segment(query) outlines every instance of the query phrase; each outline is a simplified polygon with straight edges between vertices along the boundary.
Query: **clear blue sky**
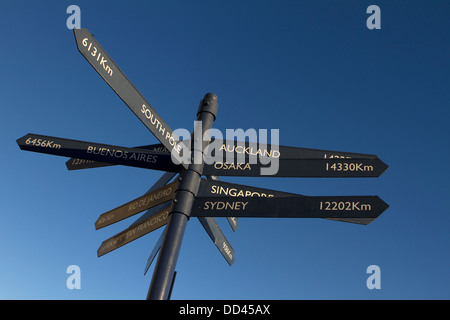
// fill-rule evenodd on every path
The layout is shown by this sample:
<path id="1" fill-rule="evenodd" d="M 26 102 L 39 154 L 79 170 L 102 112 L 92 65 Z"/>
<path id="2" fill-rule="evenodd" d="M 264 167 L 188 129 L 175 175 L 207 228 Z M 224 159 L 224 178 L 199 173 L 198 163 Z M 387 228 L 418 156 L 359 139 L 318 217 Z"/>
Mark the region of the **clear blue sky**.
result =
<path id="1" fill-rule="evenodd" d="M 0 18 L 2 33 L 0 87 L 1 178 L 0 271 L 0 299 L 145 299 L 154 267 L 144 278 L 143 269 L 162 228 L 98 259 L 96 252 L 102 241 L 130 226 L 135 217 L 96 231 L 93 224 L 100 214 L 144 194 L 163 173 L 130 167 L 112 167 L 68 172 L 64 158 L 19 150 L 15 140 L 30 132 L 52 136 L 127 146 L 158 142 L 78 52 L 72 31 L 66 28 L 66 8 L 73 3 L 81 7 L 81 26 L 88 29 L 172 129 L 185 128 L 191 131 L 199 102 L 208 91 L 219 95 L 219 111 L 215 127 L 222 130 L 229 128 L 279 129 L 281 145 L 376 154 L 391 167 L 379 178 L 360 179 L 250 178 L 228 177 L 225 181 L 307 195 L 378 195 L 391 207 L 369 226 L 313 219 L 240 219 L 238 232 L 233 232 L 224 218 L 217 221 L 236 252 L 236 263 L 229 267 L 195 217 L 189 221 L 178 261 L 173 299 L 450 299 L 450 209 L 449 131 L 450 101 L 450 3 L 446 1 L 229 1 L 1 1 Z M 368 30 L 366 7 L 374 4 L 381 8 L 381 30 Z M 81 290 L 69 290 L 66 286 L 68 265 L 81 267 Z M 368 290 L 366 267 L 377 264 L 381 270 L 381 289 Z"/>

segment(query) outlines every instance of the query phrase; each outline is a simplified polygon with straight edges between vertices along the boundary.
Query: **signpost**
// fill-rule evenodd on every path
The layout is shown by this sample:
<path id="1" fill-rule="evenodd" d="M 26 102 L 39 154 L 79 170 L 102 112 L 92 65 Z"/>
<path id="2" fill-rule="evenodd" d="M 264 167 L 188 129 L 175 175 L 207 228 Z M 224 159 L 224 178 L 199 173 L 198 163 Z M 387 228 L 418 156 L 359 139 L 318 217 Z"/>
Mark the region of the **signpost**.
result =
<path id="1" fill-rule="evenodd" d="M 190 217 L 197 217 L 213 242 L 230 266 L 235 262 L 235 252 L 213 217 L 226 217 L 235 232 L 238 217 L 287 218 L 321 218 L 367 225 L 373 221 L 389 207 L 379 196 L 307 196 L 219 181 L 219 176 L 234 176 L 261 177 L 263 169 L 268 167 L 268 160 L 276 160 L 278 168 L 270 177 L 325 177 L 329 178 L 378 177 L 389 167 L 375 155 L 252 143 L 230 140 L 210 140 L 206 134 L 216 119 L 218 107 L 217 96 L 209 92 L 201 101 L 197 114 L 197 121 L 190 141 L 180 141 L 173 131 L 128 79 L 87 29 L 73 29 L 78 50 L 121 99 L 161 143 L 132 148 L 32 134 L 28 134 L 17 140 L 19 147 L 24 150 L 72 158 L 66 162 L 67 170 L 75 170 L 120 165 L 163 171 L 164 175 L 143 195 L 101 215 L 95 223 L 96 229 L 100 229 L 147 210 L 144 214 L 123 231 L 104 241 L 96 252 L 99 257 L 135 240 L 165 225 L 165 229 L 148 258 L 144 273 L 145 274 L 153 260 L 158 256 L 147 299 L 169 300 L 175 277 L 175 268 L 185 229 Z M 179 159 L 188 159 L 196 161 L 186 162 Z"/>

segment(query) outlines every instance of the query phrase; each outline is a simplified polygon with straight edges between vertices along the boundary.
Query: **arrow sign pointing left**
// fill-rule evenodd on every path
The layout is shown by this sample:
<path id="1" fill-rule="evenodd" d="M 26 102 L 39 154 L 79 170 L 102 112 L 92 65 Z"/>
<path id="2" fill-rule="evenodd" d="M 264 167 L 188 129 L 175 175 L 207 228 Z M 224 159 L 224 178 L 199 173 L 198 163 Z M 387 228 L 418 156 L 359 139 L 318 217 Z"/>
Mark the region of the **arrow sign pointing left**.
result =
<path id="1" fill-rule="evenodd" d="M 137 167 L 151 169 L 174 172 L 178 172 L 182 167 L 174 164 L 171 159 L 171 155 L 167 153 L 156 152 L 143 149 L 129 148 L 81 141 L 54 137 L 34 134 L 28 134 L 17 140 L 19 147 L 23 150 L 55 155 L 82 159 L 98 161 Z"/>
<path id="2" fill-rule="evenodd" d="M 151 216 L 144 220 L 134 226 L 130 227 L 110 238 L 102 242 L 101 246 L 98 248 L 97 253 L 98 257 L 110 252 L 143 236 L 161 227 L 167 223 L 170 210 L 170 203 L 167 203 L 165 208 L 155 213 Z"/>
<path id="3" fill-rule="evenodd" d="M 175 181 L 154 191 L 153 191 L 131 201 L 114 209 L 109 211 L 102 214 L 95 223 L 95 228 L 98 229 L 105 227 L 129 217 L 147 209 L 154 207 L 162 203 L 172 200 L 174 194 L 177 187 L 178 181 Z"/>
<path id="4" fill-rule="evenodd" d="M 150 104 L 135 87 L 120 69 L 88 30 L 84 28 L 82 29 L 73 29 L 77 46 L 79 51 L 99 74 L 108 84 L 131 110 L 164 146 L 171 152 L 180 155 L 184 152 L 191 152 L 183 144 L 179 143 L 179 139 L 173 132 L 173 131 L 157 113 Z"/>

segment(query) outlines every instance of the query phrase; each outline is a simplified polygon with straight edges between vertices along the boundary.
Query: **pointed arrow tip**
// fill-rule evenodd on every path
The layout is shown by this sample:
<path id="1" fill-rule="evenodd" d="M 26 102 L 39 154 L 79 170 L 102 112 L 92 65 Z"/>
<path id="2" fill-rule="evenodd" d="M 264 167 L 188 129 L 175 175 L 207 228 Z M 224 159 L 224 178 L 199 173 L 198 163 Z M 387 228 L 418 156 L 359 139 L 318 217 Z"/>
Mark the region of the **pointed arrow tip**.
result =
<path id="1" fill-rule="evenodd" d="M 97 252 L 97 256 L 98 258 L 104 255 L 110 251 L 106 251 L 106 253 L 104 247 L 103 249 L 104 245 L 104 243 L 107 241 L 103 241 L 99 248 L 98 248 Z"/>
<path id="2" fill-rule="evenodd" d="M 389 205 L 379 197 L 377 196 L 375 196 L 377 200 L 377 204 L 378 210 L 376 211 L 379 211 L 377 217 L 378 217 L 389 208 Z"/>
<path id="3" fill-rule="evenodd" d="M 72 159 L 69 159 L 69 160 L 65 162 L 65 163 L 67 170 L 71 171 L 69 170 L 71 170 L 71 165 L 70 167 L 69 161 L 70 163 Z"/>
<path id="4" fill-rule="evenodd" d="M 20 138 L 16 139 L 16 142 L 19 146 L 20 147 L 24 144 L 24 140 L 25 141 L 27 136 L 29 136 L 29 134 L 26 134 L 26 135 Z"/>
<path id="5" fill-rule="evenodd" d="M 382 210 L 380 214 L 387 210 L 389 208 L 389 204 L 388 204 L 381 199 L 380 200 L 382 203 Z"/>
<path id="6" fill-rule="evenodd" d="M 390 167 L 380 159 L 379 160 L 381 163 L 381 171 L 379 176 L 380 176 Z"/>

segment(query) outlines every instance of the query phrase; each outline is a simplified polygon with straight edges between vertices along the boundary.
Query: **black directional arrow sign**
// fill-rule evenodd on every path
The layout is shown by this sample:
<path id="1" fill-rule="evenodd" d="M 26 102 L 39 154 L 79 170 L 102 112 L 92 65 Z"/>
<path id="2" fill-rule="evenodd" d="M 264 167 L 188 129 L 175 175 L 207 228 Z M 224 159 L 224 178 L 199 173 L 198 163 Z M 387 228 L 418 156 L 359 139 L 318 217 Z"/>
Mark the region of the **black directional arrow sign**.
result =
<path id="1" fill-rule="evenodd" d="M 255 176 L 268 175 L 276 177 L 378 177 L 389 167 L 375 155 L 335 151 L 270 145 L 224 140 L 214 140 L 206 150 L 205 164 L 203 173 L 207 175 L 226 176 Z M 274 170 L 266 170 L 272 168 Z"/>
<path id="2" fill-rule="evenodd" d="M 376 218 L 384 211 L 388 208 L 387 204 L 377 196 L 316 196 L 312 197 L 302 196 L 294 196 L 290 197 L 257 198 L 241 197 L 197 197 L 194 202 L 192 209 L 192 216 L 203 216 L 224 217 L 228 216 L 247 217 L 293 218 Z"/>
<path id="3" fill-rule="evenodd" d="M 24 150 L 62 156 L 118 164 L 136 167 L 166 171 L 176 172 L 180 170 L 181 166 L 174 165 L 171 159 L 171 155 L 167 153 L 156 152 L 143 149 L 130 148 L 101 144 L 61 138 L 47 136 L 34 134 L 28 134 L 17 140 L 19 147 Z"/>
<path id="4" fill-rule="evenodd" d="M 117 94 L 131 110 L 155 136 L 170 152 L 174 151 L 177 154 L 182 154 L 183 150 L 183 145 L 179 143 L 178 137 L 174 134 L 172 130 L 156 112 L 150 104 L 134 86 L 129 80 L 88 30 L 84 29 L 73 29 L 77 46 L 79 51 L 99 74 Z"/>
<path id="5" fill-rule="evenodd" d="M 203 172 L 205 175 L 228 176 L 250 176 L 257 177 L 262 176 L 262 168 L 268 168 L 273 165 L 274 171 L 267 176 L 275 177 L 325 177 L 329 178 L 344 177 L 378 177 L 389 167 L 378 158 L 357 159 L 353 158 L 347 159 L 331 158 L 333 159 L 276 159 L 278 160 L 269 165 L 258 163 L 253 164 L 249 162 L 242 163 L 215 162 L 212 164 L 205 164 Z"/>
<path id="6" fill-rule="evenodd" d="M 244 157 L 245 162 L 249 162 L 249 158 L 260 155 L 261 153 L 262 157 L 275 159 L 278 158 L 282 160 L 289 159 L 349 159 L 353 158 L 358 159 L 377 159 L 376 155 L 335 151 L 295 147 L 285 146 L 276 146 L 276 152 L 273 146 L 269 145 L 262 147 L 251 147 L 248 143 L 226 140 L 219 142 L 217 140 L 213 143 L 219 143 L 217 150 L 223 154 L 221 163 L 227 162 L 227 156 L 231 160 L 230 163 L 240 163 L 240 156 Z M 113 164 L 91 161 L 73 158 L 67 161 L 66 165 L 69 170 L 74 170 L 99 167 L 108 166 L 112 166 Z M 140 146 L 134 147 L 160 152 L 170 152 L 161 144 L 154 144 L 152 145 Z M 189 139 L 185 142 L 189 147 Z M 211 158 L 209 155 L 205 158 Z"/>
<path id="7" fill-rule="evenodd" d="M 204 198 L 209 197 L 261 197 L 265 198 L 282 197 L 305 197 L 305 196 L 296 194 L 261 188 L 243 185 L 220 181 L 214 181 L 202 179 L 197 195 Z M 339 217 L 337 218 L 324 218 L 339 221 L 366 225 L 372 222 L 375 218 L 367 218 L 355 217 L 347 218 Z M 296 208 L 291 208 L 292 212 Z M 270 209 L 265 209 L 263 210 L 267 211 Z"/>

